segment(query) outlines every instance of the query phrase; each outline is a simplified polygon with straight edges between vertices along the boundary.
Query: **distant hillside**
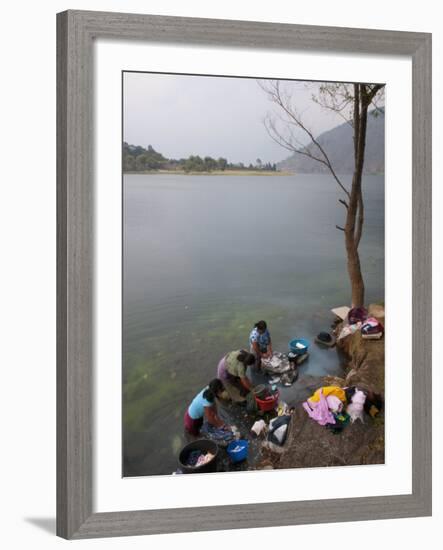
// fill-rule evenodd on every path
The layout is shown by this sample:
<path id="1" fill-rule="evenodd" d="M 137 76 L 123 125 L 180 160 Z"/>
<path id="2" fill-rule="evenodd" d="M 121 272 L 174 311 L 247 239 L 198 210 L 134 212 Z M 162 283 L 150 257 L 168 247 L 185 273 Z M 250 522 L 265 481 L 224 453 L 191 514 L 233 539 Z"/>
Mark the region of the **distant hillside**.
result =
<path id="1" fill-rule="evenodd" d="M 347 174 L 352 173 L 354 168 L 352 128 L 347 122 L 321 134 L 317 139 L 327 154 L 335 171 L 340 174 Z M 385 145 L 384 122 L 385 118 L 383 110 L 378 116 L 368 115 L 367 133 L 365 154 L 364 173 L 384 172 L 384 149 Z M 295 154 L 277 164 L 277 168 L 281 170 L 303 173 L 328 173 L 327 167 L 303 155 Z M 316 153 L 316 148 L 312 143 L 307 148 Z"/>

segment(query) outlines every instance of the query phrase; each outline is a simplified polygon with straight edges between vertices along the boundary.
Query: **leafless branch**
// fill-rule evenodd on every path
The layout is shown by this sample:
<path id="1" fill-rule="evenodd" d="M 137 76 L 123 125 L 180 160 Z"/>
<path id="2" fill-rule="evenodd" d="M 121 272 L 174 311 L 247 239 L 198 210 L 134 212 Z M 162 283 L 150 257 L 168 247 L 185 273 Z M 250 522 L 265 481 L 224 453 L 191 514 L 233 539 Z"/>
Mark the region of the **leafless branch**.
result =
<path id="1" fill-rule="evenodd" d="M 353 98 L 350 92 L 348 84 L 340 83 L 326 83 L 321 85 L 317 95 L 313 94 L 312 99 L 315 103 L 328 110 L 333 112 L 339 116 L 348 124 L 353 128 L 353 120 L 350 112 L 353 102 Z"/>
<path id="2" fill-rule="evenodd" d="M 328 156 L 321 144 L 320 144 L 311 131 L 302 120 L 298 112 L 292 106 L 289 95 L 282 91 L 279 81 L 267 81 L 268 87 L 262 81 L 258 81 L 259 85 L 267 94 L 270 100 L 279 107 L 285 114 L 287 118 L 287 122 L 300 129 L 311 139 L 311 145 L 307 147 L 300 147 L 300 142 L 296 143 L 282 135 L 282 133 L 278 130 L 274 121 L 268 117 L 268 122 L 265 126 L 268 133 L 274 141 L 292 152 L 306 156 L 323 164 L 327 167 L 334 179 L 349 199 L 350 194 L 336 174 Z M 318 155 L 314 154 L 311 149 L 312 146 L 318 150 Z"/>

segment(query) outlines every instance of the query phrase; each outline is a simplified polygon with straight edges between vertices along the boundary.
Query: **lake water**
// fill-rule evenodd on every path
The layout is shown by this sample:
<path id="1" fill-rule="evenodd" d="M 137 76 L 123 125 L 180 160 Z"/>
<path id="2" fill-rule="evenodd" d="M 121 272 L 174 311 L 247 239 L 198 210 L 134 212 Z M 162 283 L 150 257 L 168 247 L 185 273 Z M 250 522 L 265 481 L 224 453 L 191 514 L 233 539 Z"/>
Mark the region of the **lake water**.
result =
<path id="1" fill-rule="evenodd" d="M 288 341 L 297 336 L 311 339 L 322 330 L 328 330 L 333 319 L 330 309 L 348 303 L 350 299 L 343 235 L 335 226 L 344 224 L 344 207 L 337 202 L 341 195 L 335 182 L 328 175 L 248 176 L 124 175 L 123 378 L 124 475 L 170 474 L 176 467 L 176 456 L 183 443 L 182 417 L 189 401 L 215 375 L 218 361 L 228 351 L 248 346 L 248 337 L 254 323 L 261 319 L 268 321 L 275 351 L 287 351 Z M 384 300 L 384 176 L 365 176 L 363 184 L 365 207 L 365 223 L 360 252 L 366 287 L 366 302 Z M 313 375 L 338 374 L 341 368 L 336 352 L 313 346 L 311 356 L 300 371 Z"/>

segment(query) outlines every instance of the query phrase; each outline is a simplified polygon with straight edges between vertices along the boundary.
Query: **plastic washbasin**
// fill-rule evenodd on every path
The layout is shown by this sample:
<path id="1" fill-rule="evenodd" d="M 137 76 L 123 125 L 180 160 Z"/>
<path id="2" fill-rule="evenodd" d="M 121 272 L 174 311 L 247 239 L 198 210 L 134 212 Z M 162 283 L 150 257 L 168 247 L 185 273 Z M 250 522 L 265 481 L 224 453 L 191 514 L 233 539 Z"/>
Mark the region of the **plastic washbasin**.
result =
<path id="1" fill-rule="evenodd" d="M 235 462 L 240 462 L 246 459 L 248 455 L 249 442 L 246 440 L 237 440 L 230 443 L 227 448 L 227 452 L 232 462 L 237 463 Z"/>
<path id="2" fill-rule="evenodd" d="M 290 351 L 295 354 L 300 355 L 306 354 L 309 348 L 310 344 L 310 343 L 307 339 L 301 338 L 298 338 L 291 340 L 288 345 Z M 303 346 L 302 348 L 298 347 L 297 348 L 297 344 Z"/>

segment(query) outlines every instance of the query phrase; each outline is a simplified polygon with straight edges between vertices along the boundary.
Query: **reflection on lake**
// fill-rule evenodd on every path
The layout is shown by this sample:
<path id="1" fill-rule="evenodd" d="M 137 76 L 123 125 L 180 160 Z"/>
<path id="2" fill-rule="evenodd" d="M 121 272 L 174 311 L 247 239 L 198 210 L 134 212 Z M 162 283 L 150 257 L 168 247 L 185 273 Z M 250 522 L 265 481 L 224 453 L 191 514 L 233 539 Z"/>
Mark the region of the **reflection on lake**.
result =
<path id="1" fill-rule="evenodd" d="M 334 227 L 343 223 L 344 209 L 337 201 L 340 196 L 337 186 L 328 175 L 250 176 L 124 175 L 123 385 L 124 475 L 170 474 L 176 467 L 176 455 L 183 442 L 182 416 L 189 401 L 215 374 L 218 361 L 227 351 L 248 346 L 248 336 L 254 322 L 264 318 L 270 327 L 275 351 L 286 351 L 288 341 L 298 335 L 312 339 L 320 330 L 328 330 L 332 319 L 329 309 L 348 302 L 350 294 L 342 233 Z M 365 228 L 360 248 L 367 302 L 384 300 L 384 176 L 365 176 L 363 185 L 365 204 Z M 313 347 L 311 356 L 300 372 L 316 375 L 341 372 L 336 352 Z"/>

